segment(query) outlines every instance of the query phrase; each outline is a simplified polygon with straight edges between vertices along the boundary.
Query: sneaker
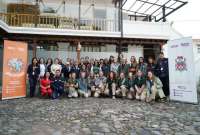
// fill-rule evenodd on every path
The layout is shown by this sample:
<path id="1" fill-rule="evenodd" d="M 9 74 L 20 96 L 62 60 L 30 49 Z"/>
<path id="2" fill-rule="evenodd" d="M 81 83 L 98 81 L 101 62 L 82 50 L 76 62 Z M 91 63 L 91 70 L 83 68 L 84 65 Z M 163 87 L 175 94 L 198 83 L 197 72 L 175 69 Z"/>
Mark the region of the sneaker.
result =
<path id="1" fill-rule="evenodd" d="M 116 99 L 115 95 L 114 97 L 113 95 L 112 99 Z"/>
<path id="2" fill-rule="evenodd" d="M 166 98 L 162 98 L 161 97 L 160 102 L 163 103 L 167 102 L 167 99 Z"/>

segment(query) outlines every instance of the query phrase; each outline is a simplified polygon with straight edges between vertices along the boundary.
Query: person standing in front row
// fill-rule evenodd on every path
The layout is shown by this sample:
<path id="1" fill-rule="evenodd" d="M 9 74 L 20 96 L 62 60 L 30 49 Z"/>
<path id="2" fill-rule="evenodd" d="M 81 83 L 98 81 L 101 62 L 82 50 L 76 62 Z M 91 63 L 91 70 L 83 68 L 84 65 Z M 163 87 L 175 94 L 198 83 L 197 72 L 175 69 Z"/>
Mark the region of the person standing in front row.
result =
<path id="1" fill-rule="evenodd" d="M 150 71 L 155 74 L 155 70 L 156 64 L 154 63 L 154 59 L 151 57 L 148 58 L 147 68 L 147 72 Z"/>
<path id="2" fill-rule="evenodd" d="M 51 67 L 53 63 L 53 62 L 52 58 L 48 58 L 46 64 L 46 69 L 50 74 L 50 79 L 52 77 L 51 68 Z"/>
<path id="3" fill-rule="evenodd" d="M 137 69 L 137 62 L 135 56 L 131 56 L 129 67 L 129 74 L 131 72 L 133 77 L 137 76 L 136 75 Z"/>
<path id="4" fill-rule="evenodd" d="M 80 74 L 80 69 L 78 61 L 75 61 L 75 62 L 71 70 L 71 73 L 75 73 L 76 75 L 76 79 L 78 79 Z"/>
<path id="5" fill-rule="evenodd" d="M 127 64 L 127 59 L 125 58 L 123 58 L 120 65 L 119 64 L 118 71 L 120 74 L 122 71 L 127 79 L 128 75 L 129 71 L 128 72 L 129 68 L 129 64 Z"/>
<path id="6" fill-rule="evenodd" d="M 40 73 L 39 77 L 40 75 L 40 78 L 43 78 L 45 74 L 46 69 L 45 60 L 44 58 L 40 58 L 39 61 Z"/>
<path id="7" fill-rule="evenodd" d="M 143 57 L 140 57 L 139 60 L 138 64 L 138 68 L 136 68 L 142 72 L 145 77 L 147 73 L 147 64 L 145 62 Z"/>
<path id="8" fill-rule="evenodd" d="M 69 76 L 71 73 L 72 67 L 69 62 L 66 62 L 66 64 L 64 68 L 62 70 L 65 80 L 68 81 L 69 77 Z"/>
<path id="9" fill-rule="evenodd" d="M 55 99 L 56 99 L 61 96 L 64 92 L 64 82 L 65 82 L 63 77 L 61 76 L 61 72 L 58 68 L 55 73 L 55 77 L 53 78 L 51 86 L 53 90 L 52 98 Z"/>
<path id="10" fill-rule="evenodd" d="M 159 58 L 156 66 L 156 70 L 154 71 L 156 71 L 156 75 L 158 76 L 161 81 L 163 85 L 163 89 L 165 96 L 169 96 L 170 92 L 169 94 L 169 78 L 168 63 L 168 59 L 164 57 L 164 53 L 162 51 L 160 54 L 160 58 Z"/>
<path id="11" fill-rule="evenodd" d="M 39 79 L 40 69 L 39 65 L 38 64 L 37 58 L 33 57 L 35 58 L 32 58 L 32 62 L 28 67 L 27 73 L 27 77 L 29 81 L 30 89 L 30 97 L 34 97 L 35 92 L 38 79 Z"/>

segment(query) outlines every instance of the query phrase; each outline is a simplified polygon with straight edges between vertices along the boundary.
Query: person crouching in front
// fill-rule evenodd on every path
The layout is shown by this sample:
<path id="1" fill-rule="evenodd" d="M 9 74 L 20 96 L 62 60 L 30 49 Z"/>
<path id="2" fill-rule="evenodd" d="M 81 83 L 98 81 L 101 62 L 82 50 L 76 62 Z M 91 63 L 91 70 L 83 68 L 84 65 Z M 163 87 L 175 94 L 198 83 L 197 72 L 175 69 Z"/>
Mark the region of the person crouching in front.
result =
<path id="1" fill-rule="evenodd" d="M 122 72 L 121 71 L 117 84 L 117 88 L 116 95 L 122 97 L 124 100 L 126 97 L 126 96 L 128 89 L 127 91 L 128 86 L 128 82 L 127 78 L 126 78 L 124 73 Z"/>
<path id="2" fill-rule="evenodd" d="M 86 98 L 91 96 L 91 92 L 88 88 L 88 79 L 86 77 L 86 72 L 83 72 L 82 70 L 80 78 L 78 80 L 78 93 L 80 96 L 81 97 L 86 97 Z"/>
<path id="3" fill-rule="evenodd" d="M 115 73 L 114 73 L 112 70 L 109 74 L 107 81 L 106 90 L 107 88 L 109 92 L 109 96 L 113 98 L 114 100 L 115 98 L 116 88 L 116 84 L 117 82 Z"/>
<path id="4" fill-rule="evenodd" d="M 96 78 L 94 74 L 95 73 L 90 73 L 90 74 L 88 78 L 88 86 L 91 92 L 91 96 L 94 96 L 95 92 L 95 82 Z"/>
<path id="5" fill-rule="evenodd" d="M 44 96 L 52 97 L 52 92 L 53 92 L 50 85 L 51 83 L 50 77 L 50 73 L 48 72 L 49 71 L 45 72 L 44 76 L 40 81 L 41 96 L 46 97 Z"/>
<path id="6" fill-rule="evenodd" d="M 143 75 L 142 71 L 140 70 L 138 70 L 137 73 L 134 83 L 134 85 L 136 92 L 136 99 L 139 100 L 145 101 L 146 99 L 146 92 L 145 88 L 146 80 L 144 76 Z"/>
<path id="7" fill-rule="evenodd" d="M 165 101 L 165 95 L 162 88 L 163 86 L 163 85 L 160 79 L 154 75 L 152 71 L 148 71 L 146 84 L 147 90 L 147 96 L 146 101 L 148 102 L 155 101 L 157 96 L 160 99 L 158 100 Z"/>
<path id="8" fill-rule="evenodd" d="M 110 92 L 106 91 L 105 87 L 106 89 L 106 78 L 101 70 L 99 73 L 99 76 L 96 77 L 95 82 L 95 88 L 94 97 L 100 97 L 100 95 L 108 95 L 109 93 Z"/>
<path id="9" fill-rule="evenodd" d="M 76 78 L 76 74 L 74 71 L 71 75 L 71 79 L 70 77 L 67 82 L 68 92 L 68 97 L 71 98 L 73 97 L 76 98 L 78 97 L 78 91 L 77 93 L 78 86 L 78 82 Z"/>
<path id="10" fill-rule="evenodd" d="M 61 70 L 57 69 L 59 70 L 56 70 L 54 78 L 53 78 L 51 86 L 53 90 L 52 98 L 55 99 L 56 99 L 61 96 L 64 92 L 64 79 L 65 78 L 61 77 Z"/>
<path id="11" fill-rule="evenodd" d="M 135 79 L 132 72 L 129 72 L 128 83 L 128 89 L 127 98 L 130 99 L 134 99 L 135 97 L 135 92 L 134 83 L 134 79 Z"/>

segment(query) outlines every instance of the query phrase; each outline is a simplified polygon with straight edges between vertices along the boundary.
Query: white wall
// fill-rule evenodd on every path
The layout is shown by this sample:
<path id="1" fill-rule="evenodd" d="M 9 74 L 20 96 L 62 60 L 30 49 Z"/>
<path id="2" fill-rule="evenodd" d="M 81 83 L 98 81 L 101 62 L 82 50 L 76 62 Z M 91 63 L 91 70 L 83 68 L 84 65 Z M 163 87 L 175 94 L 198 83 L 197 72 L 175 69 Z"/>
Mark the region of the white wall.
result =
<path id="1" fill-rule="evenodd" d="M 128 51 L 130 52 L 126 53 L 123 53 L 125 57 L 126 57 L 128 62 L 130 61 L 131 56 L 135 56 L 138 61 L 139 57 L 143 57 L 144 56 L 143 51 L 143 46 L 129 45 L 128 47 Z"/>
<path id="2" fill-rule="evenodd" d="M 172 28 L 168 22 L 151 22 L 137 21 L 133 21 L 125 20 L 123 21 L 124 25 L 123 27 L 124 31 L 124 37 L 133 38 L 138 38 L 155 39 L 166 39 L 166 40 L 178 38 L 182 37 L 182 35 L 180 34 Z"/>
<path id="3" fill-rule="evenodd" d="M 36 52 L 37 57 L 42 57 L 46 59 L 49 58 L 59 58 L 63 60 L 63 62 L 65 62 L 67 58 L 71 58 L 75 60 L 76 60 L 77 56 L 77 54 L 76 52 L 62 51 L 51 51 L 37 50 L 37 54 Z M 107 45 L 106 48 L 107 51 L 101 52 L 81 52 L 81 57 L 84 57 L 89 56 L 89 58 L 98 59 L 104 58 L 108 58 L 112 55 L 113 56 L 118 57 L 118 53 L 116 51 L 116 45 Z M 129 52 L 127 53 L 122 53 L 129 63 L 130 61 L 131 56 L 135 56 L 137 59 L 138 61 L 139 57 L 143 56 L 143 48 L 142 46 L 130 45 L 127 47 L 129 48 Z M 64 45 L 66 43 L 59 43 L 59 45 Z"/>

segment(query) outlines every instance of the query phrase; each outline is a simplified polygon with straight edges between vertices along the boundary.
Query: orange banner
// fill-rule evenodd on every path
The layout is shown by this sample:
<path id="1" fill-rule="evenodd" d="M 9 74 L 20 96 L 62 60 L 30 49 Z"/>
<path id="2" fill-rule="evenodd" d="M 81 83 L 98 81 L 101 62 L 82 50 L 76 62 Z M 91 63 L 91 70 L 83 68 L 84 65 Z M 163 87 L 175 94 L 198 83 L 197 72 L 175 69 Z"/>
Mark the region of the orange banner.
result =
<path id="1" fill-rule="evenodd" d="M 2 95 L 2 99 L 8 99 L 24 97 L 26 96 L 26 72 L 27 62 L 28 52 L 27 43 L 21 42 L 4 40 L 4 46 L 3 65 L 3 76 Z"/>

